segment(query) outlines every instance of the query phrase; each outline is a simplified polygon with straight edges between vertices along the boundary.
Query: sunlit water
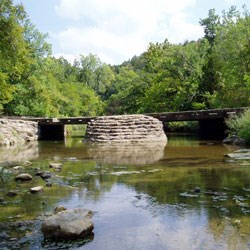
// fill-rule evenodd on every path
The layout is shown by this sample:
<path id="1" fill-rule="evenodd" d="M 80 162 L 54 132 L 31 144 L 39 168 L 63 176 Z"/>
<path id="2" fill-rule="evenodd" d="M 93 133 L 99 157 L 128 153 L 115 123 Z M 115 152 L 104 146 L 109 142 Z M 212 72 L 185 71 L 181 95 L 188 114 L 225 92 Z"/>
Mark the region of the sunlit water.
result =
<path id="1" fill-rule="evenodd" d="M 0 233 L 0 248 L 12 246 L 16 249 L 97 249 L 105 250 L 116 249 L 220 249 L 250 249 L 250 161 L 235 161 L 226 157 L 227 153 L 234 151 L 235 147 L 226 147 L 217 142 L 203 142 L 193 138 L 183 137 L 170 137 L 168 144 L 163 143 L 135 144 L 90 144 L 82 142 L 80 138 L 70 138 L 63 142 L 42 142 L 31 144 L 17 148 L 0 148 L 0 168 L 1 172 L 0 193 L 0 211 L 1 231 L 6 230 L 7 236 Z M 85 244 L 72 244 L 66 248 L 52 243 L 44 243 L 39 224 L 45 217 L 53 213 L 53 209 L 60 204 L 68 209 L 81 208 L 91 209 L 94 213 L 93 219 L 94 225 L 94 238 Z M 14 178 L 18 173 L 13 172 L 13 166 L 22 165 L 27 159 L 33 163 L 20 172 L 28 172 L 34 177 L 32 181 L 24 183 L 15 182 Z M 53 187 L 46 187 L 46 182 L 34 174 L 39 170 L 50 171 L 53 176 L 47 180 Z M 62 172 L 55 172 L 48 167 L 50 162 L 63 162 Z M 39 194 L 28 193 L 30 188 L 39 185 L 45 186 L 43 192 Z M 27 221 L 31 223 L 22 230 L 15 228 L 17 221 Z M 7 192 L 14 191 L 18 194 L 13 197 Z M 13 225 L 13 229 L 5 228 L 4 225 Z"/>

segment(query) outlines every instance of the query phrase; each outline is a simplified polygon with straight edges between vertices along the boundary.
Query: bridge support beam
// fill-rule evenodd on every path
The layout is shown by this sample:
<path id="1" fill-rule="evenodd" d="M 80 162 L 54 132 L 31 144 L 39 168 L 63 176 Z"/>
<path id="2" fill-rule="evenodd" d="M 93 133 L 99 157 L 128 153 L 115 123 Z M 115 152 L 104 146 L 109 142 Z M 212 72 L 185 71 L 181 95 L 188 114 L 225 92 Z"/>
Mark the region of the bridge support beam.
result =
<path id="1" fill-rule="evenodd" d="M 199 134 L 201 139 L 223 139 L 226 137 L 226 133 L 225 132 L 227 128 L 227 127 L 225 123 L 225 120 L 222 118 L 218 119 L 212 119 L 214 120 L 208 119 L 200 120 L 199 123 Z"/>
<path id="2" fill-rule="evenodd" d="M 41 124 L 38 126 L 39 136 L 39 140 L 64 140 L 65 130 L 65 126 L 61 124 Z"/>

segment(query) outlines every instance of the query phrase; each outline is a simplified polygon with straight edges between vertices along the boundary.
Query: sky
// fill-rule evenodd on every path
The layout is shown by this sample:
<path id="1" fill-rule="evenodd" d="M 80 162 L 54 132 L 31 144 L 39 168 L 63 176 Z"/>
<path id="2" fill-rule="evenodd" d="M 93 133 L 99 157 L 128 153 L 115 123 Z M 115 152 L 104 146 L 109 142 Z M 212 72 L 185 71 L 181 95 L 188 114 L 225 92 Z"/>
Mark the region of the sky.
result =
<path id="1" fill-rule="evenodd" d="M 166 39 L 172 43 L 181 43 L 187 40 L 196 40 L 204 35 L 203 29 L 199 24 L 200 20 L 207 17 L 209 9 L 215 9 L 218 14 L 221 14 L 223 10 L 227 10 L 233 5 L 237 6 L 238 10 L 242 10 L 244 3 L 250 10 L 250 0 L 14 0 L 14 4 L 22 3 L 32 22 L 40 32 L 45 33 L 49 36 L 47 40 L 52 46 L 53 55 L 56 57 L 62 56 L 71 62 L 78 58 L 82 55 L 86 56 L 90 53 L 96 55 L 104 62 L 112 65 L 121 63 L 132 58 L 135 55 L 139 56 L 142 53 L 146 51 L 150 43 L 162 42 Z"/>

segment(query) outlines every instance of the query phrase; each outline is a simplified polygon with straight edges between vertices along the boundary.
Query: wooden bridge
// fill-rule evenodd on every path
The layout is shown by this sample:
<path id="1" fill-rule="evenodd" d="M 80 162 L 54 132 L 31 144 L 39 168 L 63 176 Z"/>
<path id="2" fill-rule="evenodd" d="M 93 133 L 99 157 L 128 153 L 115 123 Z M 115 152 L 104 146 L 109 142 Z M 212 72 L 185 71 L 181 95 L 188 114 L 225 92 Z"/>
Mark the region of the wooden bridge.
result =
<path id="1" fill-rule="evenodd" d="M 241 113 L 248 108 L 244 107 L 239 108 L 214 109 L 206 110 L 185 111 L 177 112 L 151 113 L 144 114 L 156 118 L 165 123 L 175 121 L 199 121 L 200 133 L 203 134 L 209 134 L 213 133 L 215 136 L 219 136 L 223 137 L 226 129 L 225 120 L 232 115 L 236 115 Z M 25 118 L 23 119 L 32 120 L 38 122 L 40 130 L 40 138 L 45 140 L 54 139 L 58 140 L 64 138 L 64 125 L 75 124 L 87 124 L 91 119 L 95 119 L 97 117 L 71 117 L 69 118 Z"/>
<path id="2" fill-rule="evenodd" d="M 197 121 L 206 120 L 223 119 L 227 118 L 232 115 L 240 114 L 241 113 L 248 108 L 242 107 L 240 108 L 215 109 L 204 110 L 186 111 L 173 112 L 157 113 L 146 113 L 145 115 L 151 116 L 158 119 L 163 122 L 182 121 Z M 86 124 L 92 119 L 97 118 L 95 117 L 71 117 L 67 118 L 26 118 L 26 119 L 35 121 L 39 123 L 39 125 L 43 125 L 47 124 L 54 125 L 58 124 L 62 125 L 77 124 Z"/>

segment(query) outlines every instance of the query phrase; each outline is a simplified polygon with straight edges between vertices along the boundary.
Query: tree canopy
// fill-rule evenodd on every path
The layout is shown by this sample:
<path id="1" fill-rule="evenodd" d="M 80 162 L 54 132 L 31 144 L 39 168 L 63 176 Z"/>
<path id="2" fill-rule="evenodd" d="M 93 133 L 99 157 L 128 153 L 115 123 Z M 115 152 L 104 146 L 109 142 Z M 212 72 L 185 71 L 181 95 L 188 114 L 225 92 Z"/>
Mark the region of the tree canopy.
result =
<path id="1" fill-rule="evenodd" d="M 47 35 L 39 32 L 29 19 L 24 7 L 20 4 L 14 5 L 12 0 L 2 0 L 0 4 L 0 113 L 12 115 L 52 116 L 82 116 L 104 114 L 114 114 L 160 112 L 201 109 L 230 107 L 249 106 L 250 102 L 250 15 L 245 6 L 240 13 L 234 6 L 220 15 L 213 9 L 208 12 L 208 17 L 200 20 L 200 24 L 204 29 L 204 36 L 196 41 L 186 41 L 181 44 L 170 44 L 167 39 L 160 43 L 150 43 L 147 50 L 139 56 L 135 56 L 119 65 L 110 65 L 103 63 L 96 54 L 81 55 L 72 65 L 64 58 L 53 58 L 51 51 L 51 45 L 46 42 Z"/>

